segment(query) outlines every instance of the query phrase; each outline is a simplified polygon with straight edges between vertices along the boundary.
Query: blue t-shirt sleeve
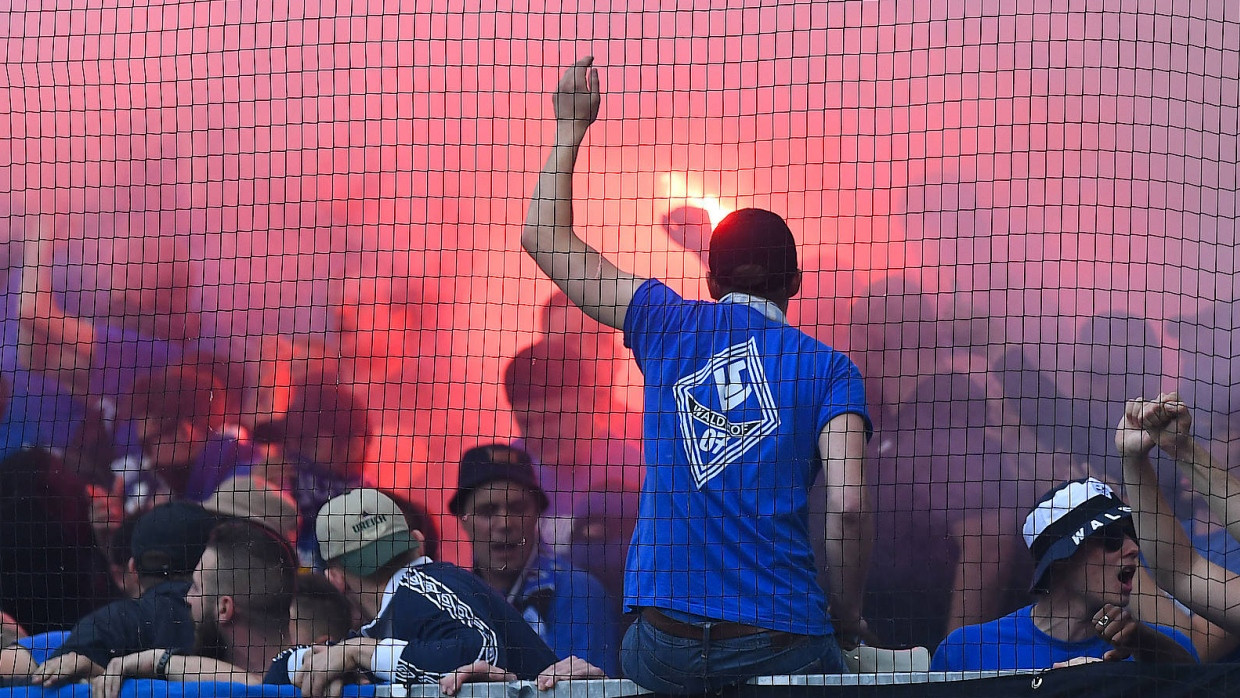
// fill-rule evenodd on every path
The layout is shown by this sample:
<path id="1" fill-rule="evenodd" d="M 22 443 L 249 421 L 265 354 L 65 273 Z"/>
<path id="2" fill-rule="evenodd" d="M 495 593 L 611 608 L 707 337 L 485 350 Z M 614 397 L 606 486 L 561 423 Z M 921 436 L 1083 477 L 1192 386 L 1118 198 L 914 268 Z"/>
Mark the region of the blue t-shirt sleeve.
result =
<path id="1" fill-rule="evenodd" d="M 828 389 L 819 416 L 818 428 L 820 432 L 830 421 L 843 414 L 859 414 L 865 423 L 867 441 L 872 435 L 873 429 L 867 406 L 863 379 L 857 366 L 842 353 L 836 353 L 832 356 L 829 368 Z"/>
<path id="2" fill-rule="evenodd" d="M 641 368 L 644 358 L 652 355 L 652 348 L 657 340 L 659 328 L 652 324 L 652 313 L 658 312 L 661 324 L 666 325 L 671 323 L 667 313 L 671 306 L 685 303 L 684 299 L 663 283 L 656 279 L 649 279 L 636 289 L 625 315 L 623 330 L 624 344 L 633 351 L 635 360 Z"/>
<path id="3" fill-rule="evenodd" d="M 14 644 L 23 648 L 30 652 L 35 662 L 39 664 L 43 663 L 57 651 L 69 637 L 70 632 L 61 630 L 42 633 L 19 639 Z"/>

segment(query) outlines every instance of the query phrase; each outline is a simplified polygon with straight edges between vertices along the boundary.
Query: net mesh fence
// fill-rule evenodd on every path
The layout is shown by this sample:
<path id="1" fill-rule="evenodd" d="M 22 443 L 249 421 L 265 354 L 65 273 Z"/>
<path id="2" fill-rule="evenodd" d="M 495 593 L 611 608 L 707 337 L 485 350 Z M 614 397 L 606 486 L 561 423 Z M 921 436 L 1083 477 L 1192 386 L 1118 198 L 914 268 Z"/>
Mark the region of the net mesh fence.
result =
<path id="1" fill-rule="evenodd" d="M 1099 546 L 1090 520 L 1065 517 L 1046 537 L 1072 540 L 1077 526 L 1091 526 L 1054 566 L 1056 588 L 1076 601 L 1074 652 L 1111 648 L 1094 612 L 1125 606 L 1145 623 L 1175 628 L 1205 661 L 1222 660 L 1240 623 L 1223 599 L 1228 568 L 1240 571 L 1229 467 L 1240 460 L 1234 376 L 1238 132 L 1240 132 L 1240 12 L 1223 0 L 895 0 L 591 3 L 386 0 L 3 3 L 0 209 L 8 230 L 1 375 L 4 389 L 0 609 L 31 634 L 72 629 L 91 610 L 152 585 L 125 572 L 152 549 L 130 545 L 137 519 L 167 499 L 260 520 L 288 539 L 299 565 L 321 571 L 354 550 L 317 517 L 327 500 L 362 486 L 392 495 L 401 517 L 427 539 L 408 548 L 473 572 L 515 606 L 558 659 L 574 653 L 620 677 L 619 636 L 634 619 L 630 603 L 658 608 L 664 632 L 694 632 L 706 619 L 795 635 L 820 634 L 830 612 L 815 580 L 865 616 L 871 643 L 933 650 L 953 630 L 1022 612 L 1040 624 L 1048 596 L 1029 596 L 1048 542 L 1026 518 L 1046 493 L 1065 481 L 1093 477 L 1134 507 L 1137 539 L 1159 584 L 1195 613 L 1174 606 L 1156 592 L 1132 545 Z M 600 268 L 573 265 L 567 296 L 521 248 L 532 197 L 558 132 L 550 96 L 567 67 L 584 55 L 600 73 L 601 110 L 576 159 L 571 210 L 581 239 L 626 273 L 661 280 L 677 298 L 709 300 L 711 229 L 746 207 L 774 210 L 792 230 L 802 273 L 799 291 L 786 303 L 786 322 L 822 344 L 762 344 L 757 364 L 728 364 L 709 348 L 660 348 L 665 337 L 716 335 L 663 312 L 628 313 L 650 327 L 611 327 L 590 282 Z M 859 584 L 832 572 L 839 561 L 842 463 L 828 454 L 826 475 L 811 486 L 816 459 L 769 449 L 796 424 L 813 454 L 831 407 L 866 414 L 874 430 L 864 448 L 867 507 L 874 532 L 868 579 Z M 381 611 L 370 600 L 350 608 L 321 577 L 303 577 L 290 628 L 269 646 L 338 637 Z M 240 562 L 194 583 L 211 610 L 227 589 L 273 588 L 238 605 L 264 625 L 254 609 L 289 602 L 271 559 L 216 551 L 196 563 Z M 794 365 L 844 354 L 860 369 L 865 398 L 797 391 Z M 1178 393 L 1164 410 L 1133 423 L 1153 461 L 1125 464 L 1115 444 L 1130 399 Z M 133 676 L 218 676 L 217 670 L 154 653 Z M 539 662 L 522 635 L 499 638 L 498 663 Z M 355 537 L 379 523 L 374 502 L 342 514 Z M 404 589 L 470 584 L 448 572 L 410 576 Z M 979 670 L 1010 657 L 993 640 L 969 649 Z M 428 681 L 399 661 L 380 680 Z M 243 652 L 220 656 L 260 679 Z M 162 646 L 112 647 L 113 656 Z M 1219 567 L 1198 567 L 1190 547 Z"/>

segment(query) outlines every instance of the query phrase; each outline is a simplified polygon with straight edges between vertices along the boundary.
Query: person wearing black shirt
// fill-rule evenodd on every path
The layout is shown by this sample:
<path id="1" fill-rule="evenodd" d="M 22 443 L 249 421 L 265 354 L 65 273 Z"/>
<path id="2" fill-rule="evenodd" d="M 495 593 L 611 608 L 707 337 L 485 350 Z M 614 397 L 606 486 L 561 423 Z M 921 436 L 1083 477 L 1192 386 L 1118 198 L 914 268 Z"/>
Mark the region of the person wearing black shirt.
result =
<path id="1" fill-rule="evenodd" d="M 216 518 L 195 504 L 175 502 L 157 507 L 140 519 L 133 531 L 131 564 L 137 573 L 144 593 L 138 598 L 114 602 L 82 618 L 75 626 L 63 645 L 45 662 L 31 672 L 30 683 L 48 687 L 99 675 L 113 658 L 142 650 L 161 647 L 187 650 L 194 644 L 194 625 L 185 596 L 190 587 L 190 577 L 204 550 Z"/>

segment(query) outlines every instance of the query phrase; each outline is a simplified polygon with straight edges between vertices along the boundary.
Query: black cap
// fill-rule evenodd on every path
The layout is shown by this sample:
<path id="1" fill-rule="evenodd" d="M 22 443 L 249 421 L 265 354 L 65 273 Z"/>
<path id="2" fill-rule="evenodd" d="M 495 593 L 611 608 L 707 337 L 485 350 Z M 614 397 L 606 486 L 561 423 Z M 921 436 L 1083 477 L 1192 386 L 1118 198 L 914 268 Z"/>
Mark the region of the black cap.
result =
<path id="1" fill-rule="evenodd" d="M 725 282 L 732 280 L 735 271 L 741 266 L 750 265 L 760 268 L 771 279 L 771 283 L 783 283 L 798 270 L 797 251 L 794 237 L 786 222 L 777 214 L 763 209 L 748 208 L 735 211 L 726 216 L 716 227 L 711 236 L 707 262 L 711 273 L 715 278 Z"/>
<path id="2" fill-rule="evenodd" d="M 547 508 L 549 501 L 534 473 L 532 459 L 527 452 L 512 446 L 501 444 L 492 444 L 471 448 L 462 455 L 458 477 L 458 487 L 448 504 L 449 511 L 456 516 L 461 516 L 465 501 L 473 491 L 485 484 L 496 481 L 509 481 L 531 489 L 539 500 L 540 511 Z"/>
<path id="3" fill-rule="evenodd" d="M 1128 529 L 1130 537 L 1136 538 L 1132 517 L 1132 509 L 1116 495 L 1110 486 L 1091 477 L 1064 482 L 1044 495 L 1027 516 L 1023 528 L 1023 537 L 1035 560 L 1036 566 L 1029 592 L 1046 592 L 1045 575 L 1055 562 L 1072 557 L 1087 538 L 1111 524 L 1118 524 Z"/>
<path id="4" fill-rule="evenodd" d="M 187 502 L 170 502 L 156 507 L 141 517 L 135 525 L 130 544 L 137 573 L 144 575 L 186 575 L 193 572 L 207 545 L 211 532 L 219 519 L 199 505 Z"/>

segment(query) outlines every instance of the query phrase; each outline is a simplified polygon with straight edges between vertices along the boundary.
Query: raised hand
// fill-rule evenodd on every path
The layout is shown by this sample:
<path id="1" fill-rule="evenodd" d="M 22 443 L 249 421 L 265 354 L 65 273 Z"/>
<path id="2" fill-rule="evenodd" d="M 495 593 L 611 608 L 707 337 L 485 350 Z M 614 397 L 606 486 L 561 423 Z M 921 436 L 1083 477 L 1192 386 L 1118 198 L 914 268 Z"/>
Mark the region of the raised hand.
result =
<path id="1" fill-rule="evenodd" d="M 1140 457 L 1146 455 L 1156 445 L 1172 455 L 1191 438 L 1191 414 L 1187 406 L 1175 392 L 1161 394 L 1153 400 L 1136 399 L 1128 402 L 1116 432 L 1116 446 L 1122 457 Z"/>
<path id="2" fill-rule="evenodd" d="M 1103 659 L 1107 661 L 1123 661 L 1134 653 L 1142 628 L 1140 622 L 1125 608 L 1110 604 L 1106 604 L 1096 612 L 1093 621 L 1093 626 L 1098 637 L 1111 644 L 1113 648 L 1105 653 Z"/>
<path id="3" fill-rule="evenodd" d="M 593 57 L 588 56 L 577 61 L 568 68 L 562 76 L 552 97 L 554 112 L 558 126 L 562 129 L 569 129 L 567 134 L 579 141 L 598 116 L 601 102 L 601 94 L 598 70 L 592 67 Z"/>
<path id="4" fill-rule="evenodd" d="M 1120 455 L 1125 458 L 1141 458 L 1147 456 L 1155 445 L 1155 441 L 1147 432 L 1143 425 L 1144 415 L 1149 409 L 1151 403 L 1143 399 L 1133 399 L 1126 403 L 1124 412 L 1118 423 L 1115 436 L 1115 445 Z"/>
<path id="5" fill-rule="evenodd" d="M 1191 431 L 1192 417 L 1188 406 L 1176 392 L 1159 394 L 1155 401 L 1155 406 L 1151 408 L 1142 425 L 1161 449 L 1174 456 L 1179 449 L 1191 440 Z"/>

